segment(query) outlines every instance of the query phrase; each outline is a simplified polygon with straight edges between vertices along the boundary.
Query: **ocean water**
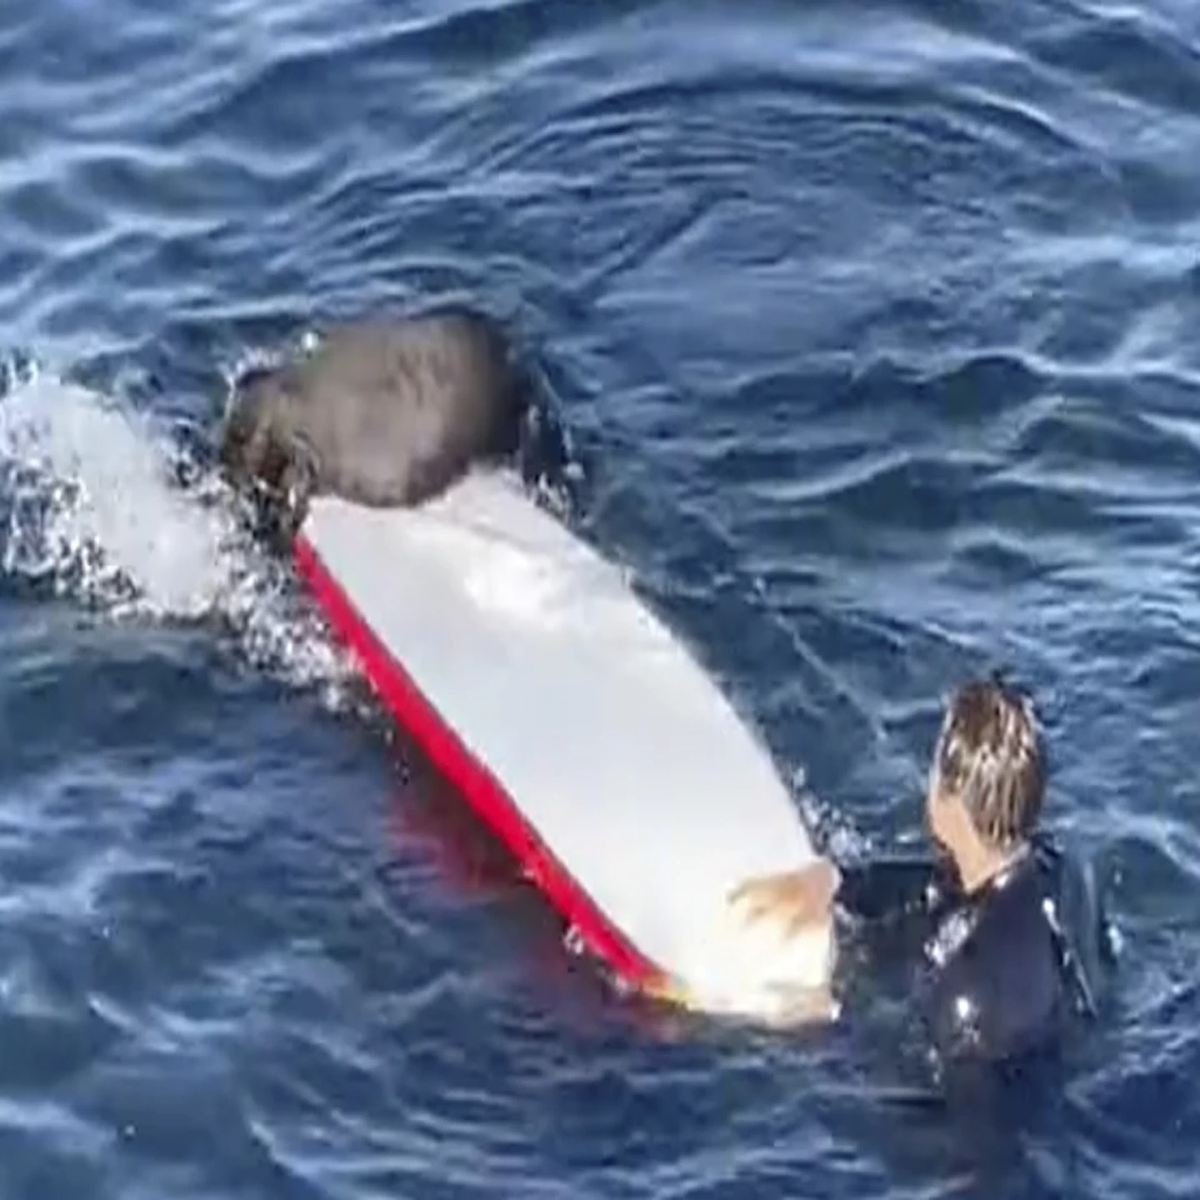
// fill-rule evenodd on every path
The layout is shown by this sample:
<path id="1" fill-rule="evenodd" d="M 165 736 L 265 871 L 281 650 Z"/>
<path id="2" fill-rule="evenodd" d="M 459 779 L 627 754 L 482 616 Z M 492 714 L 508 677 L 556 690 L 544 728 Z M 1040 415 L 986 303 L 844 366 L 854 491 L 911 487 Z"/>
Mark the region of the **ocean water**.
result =
<path id="1" fill-rule="evenodd" d="M 1200 8 L 1190 0 L 804 3 L 593 0 L 0 1 L 0 1097 L 0 1196 L 5 1200 L 380 1200 L 385 1197 L 725 1198 L 1194 1197 L 1200 1187 L 1199 800 L 1194 766 L 1200 677 Z M 760 727 L 824 840 L 857 851 L 918 835 L 920 786 L 944 694 L 968 673 L 1002 666 L 1036 690 L 1054 761 L 1047 822 L 1096 858 L 1124 946 L 1112 1004 L 1054 1081 L 1028 1081 L 1015 1104 L 924 1101 L 919 1054 L 890 1035 L 886 1013 L 803 1037 L 669 1019 L 613 994 L 568 952 L 548 911 L 390 729 L 290 579 L 249 541 L 209 462 L 230 371 L 284 349 L 324 320 L 449 297 L 467 298 L 509 321 L 564 418 L 588 476 L 580 530 L 628 568 Z"/>

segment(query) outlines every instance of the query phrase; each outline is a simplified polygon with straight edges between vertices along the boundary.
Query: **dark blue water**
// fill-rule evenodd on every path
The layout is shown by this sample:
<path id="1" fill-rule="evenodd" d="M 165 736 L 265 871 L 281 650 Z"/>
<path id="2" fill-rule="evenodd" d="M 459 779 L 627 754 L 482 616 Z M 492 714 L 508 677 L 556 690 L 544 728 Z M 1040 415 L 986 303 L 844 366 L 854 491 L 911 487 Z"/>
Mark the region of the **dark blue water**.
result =
<path id="1" fill-rule="evenodd" d="M 0 327 L 10 378 L 0 410 L 0 1196 L 25 1198 L 740 1197 L 1194 1197 L 1200 1140 L 1198 725 L 1200 514 L 1200 8 L 1190 0 L 829 3 L 462 0 L 0 1 Z M 880 845 L 918 830 L 917 800 L 943 694 L 967 673 L 1003 664 L 1038 690 L 1054 758 L 1048 820 L 1097 857 L 1125 944 L 1115 1003 L 1057 1080 L 1014 1105 L 904 1103 L 923 1087 L 918 1057 L 871 1017 L 825 1035 L 788 1037 L 657 1019 L 606 990 L 562 949 L 559 928 L 382 722 L 287 579 L 247 542 L 204 461 L 229 371 L 335 316 L 464 296 L 509 320 L 561 409 L 589 472 L 583 532 L 632 570 L 761 727 L 825 836 L 840 846 Z"/>

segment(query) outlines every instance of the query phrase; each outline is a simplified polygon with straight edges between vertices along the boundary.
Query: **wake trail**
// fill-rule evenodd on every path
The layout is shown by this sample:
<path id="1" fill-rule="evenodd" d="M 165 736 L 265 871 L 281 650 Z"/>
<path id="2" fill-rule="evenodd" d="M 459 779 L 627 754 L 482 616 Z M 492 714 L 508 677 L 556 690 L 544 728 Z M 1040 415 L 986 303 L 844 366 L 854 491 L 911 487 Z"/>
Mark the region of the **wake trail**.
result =
<path id="1" fill-rule="evenodd" d="M 239 502 L 214 468 L 199 463 L 171 433 L 125 403 L 36 367 L 20 369 L 10 364 L 0 389 L 0 587 L 6 578 L 45 594 L 79 603 L 117 620 L 211 623 L 233 638 L 246 661 L 290 686 L 320 689 L 327 704 L 341 709 L 355 691 L 356 670 L 297 586 L 289 564 L 269 557 L 255 542 L 240 515 Z"/>

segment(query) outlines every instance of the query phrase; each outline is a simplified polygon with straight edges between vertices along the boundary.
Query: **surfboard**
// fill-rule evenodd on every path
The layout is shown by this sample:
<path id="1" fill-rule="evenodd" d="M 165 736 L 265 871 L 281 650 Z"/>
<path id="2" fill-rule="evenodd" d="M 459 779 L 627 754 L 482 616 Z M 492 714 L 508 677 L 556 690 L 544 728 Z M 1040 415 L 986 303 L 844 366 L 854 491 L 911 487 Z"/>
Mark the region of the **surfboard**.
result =
<path id="1" fill-rule="evenodd" d="M 803 866 L 815 856 L 810 835 L 766 745 L 683 640 L 636 593 L 621 570 L 535 500 L 513 474 L 477 468 L 436 499 L 416 508 L 368 509 L 335 497 L 315 497 L 295 540 L 295 563 L 336 635 L 351 648 L 375 691 L 401 727 L 517 858 L 524 871 L 565 918 L 578 941 L 627 987 L 695 1009 L 767 1018 L 827 985 L 833 964 L 834 936 L 826 927 L 791 935 L 765 921 L 749 927 L 731 914 L 728 893 L 747 878 Z"/>

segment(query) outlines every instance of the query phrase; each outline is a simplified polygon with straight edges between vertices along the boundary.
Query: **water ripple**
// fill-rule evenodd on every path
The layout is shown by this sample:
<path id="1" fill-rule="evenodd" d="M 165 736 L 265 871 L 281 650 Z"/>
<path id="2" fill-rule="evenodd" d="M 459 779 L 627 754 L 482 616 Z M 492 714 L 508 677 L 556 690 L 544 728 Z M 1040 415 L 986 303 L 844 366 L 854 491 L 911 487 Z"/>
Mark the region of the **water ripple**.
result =
<path id="1" fill-rule="evenodd" d="M 9 377 L 0 397 L 0 868 L 8 885 L 0 902 L 0 1179 L 17 1196 L 879 1196 L 1178 1197 L 1195 1191 L 1188 1151 L 1198 1130 L 1194 891 L 1200 870 L 1193 778 L 1200 360 L 1196 343 L 1198 11 L 1181 0 L 1125 7 L 1099 3 L 805 5 L 436 0 L 178 4 L 117 0 L 99 14 L 59 0 L 0 18 L 0 307 Z M 611 995 L 563 950 L 559 925 L 385 722 L 286 575 L 247 542 L 235 505 L 211 472 L 211 430 L 236 367 L 276 353 L 330 314 L 464 296 L 505 316 L 566 416 L 589 472 L 583 531 L 629 567 L 763 730 L 822 837 L 845 853 L 912 835 L 941 693 L 966 672 L 1004 662 L 1037 686 L 1055 751 L 1050 815 L 1100 856 L 1130 961 L 1116 1005 L 1053 1109 L 1003 1121 L 921 1105 L 919 1051 L 898 1039 L 885 1002 L 831 1037 L 783 1039 L 663 1016 Z"/>

